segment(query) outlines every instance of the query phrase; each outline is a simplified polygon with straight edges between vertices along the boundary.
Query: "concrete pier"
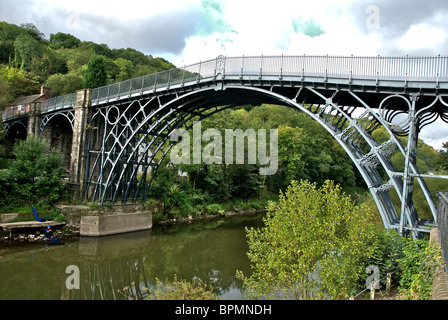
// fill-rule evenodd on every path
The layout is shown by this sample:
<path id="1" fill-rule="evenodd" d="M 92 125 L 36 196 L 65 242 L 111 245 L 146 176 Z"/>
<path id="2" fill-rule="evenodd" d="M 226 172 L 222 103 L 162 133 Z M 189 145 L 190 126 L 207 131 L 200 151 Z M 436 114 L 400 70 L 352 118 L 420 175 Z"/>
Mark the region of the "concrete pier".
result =
<path id="1" fill-rule="evenodd" d="M 111 215 L 85 216 L 81 216 L 80 229 L 80 236 L 91 236 L 96 237 L 127 232 L 147 230 L 152 228 L 152 213 L 148 212 L 144 212 L 142 213 L 127 213 Z"/>

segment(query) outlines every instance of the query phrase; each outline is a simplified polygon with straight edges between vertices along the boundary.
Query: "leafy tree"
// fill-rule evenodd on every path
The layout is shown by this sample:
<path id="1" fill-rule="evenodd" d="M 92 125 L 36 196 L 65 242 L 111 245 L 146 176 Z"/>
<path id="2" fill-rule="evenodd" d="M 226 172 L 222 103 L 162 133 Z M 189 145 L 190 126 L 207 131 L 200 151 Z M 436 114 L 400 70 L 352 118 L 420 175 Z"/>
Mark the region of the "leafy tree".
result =
<path id="1" fill-rule="evenodd" d="M 368 246 L 370 234 L 367 223 L 370 217 L 370 210 L 364 206 L 355 206 L 350 197 L 341 192 L 341 188 L 330 181 L 326 181 L 321 188 L 307 181 L 293 181 L 285 193 L 281 193 L 278 203 L 270 202 L 263 229 L 247 229 L 249 248 L 248 256 L 251 262 L 252 276 L 246 277 L 240 271 L 237 276 L 243 280 L 250 297 L 273 297 L 286 296 L 298 299 L 323 298 L 347 298 L 351 292 L 351 284 L 356 283 L 365 273 L 360 262 L 371 253 Z"/>
<path id="2" fill-rule="evenodd" d="M 127 49 L 121 48 L 123 49 L 112 49 L 113 54 L 116 59 L 121 58 L 131 61 L 135 66 L 138 65 L 147 65 L 153 58 L 144 54 L 143 53 L 131 48 L 125 48 Z"/>
<path id="3" fill-rule="evenodd" d="M 10 63 L 14 58 L 14 44 L 16 37 L 24 31 L 21 28 L 15 25 L 4 22 L 0 22 L 0 63 Z"/>
<path id="4" fill-rule="evenodd" d="M 73 35 L 59 32 L 55 34 L 50 34 L 50 47 L 54 49 L 59 49 L 63 48 L 65 49 L 69 49 L 80 46 L 81 41 Z"/>
<path id="5" fill-rule="evenodd" d="M 58 152 L 49 152 L 47 144 L 35 137 L 31 137 L 26 140 L 20 141 L 14 146 L 13 154 L 15 158 L 10 167 L 3 173 L 2 179 L 7 185 L 11 187 L 12 193 L 17 203 L 25 202 L 28 203 L 35 201 L 42 201 L 45 203 L 50 204 L 60 199 L 64 191 L 64 186 L 60 183 L 63 176 L 62 157 Z M 11 192 L 8 197 L 11 198 Z"/>
<path id="6" fill-rule="evenodd" d="M 95 55 L 98 55 L 114 59 L 114 56 L 111 49 L 105 44 L 99 44 L 89 41 L 84 41 L 79 44 L 79 48 L 85 51 L 93 51 Z"/>
<path id="7" fill-rule="evenodd" d="M 84 77 L 84 88 L 94 88 L 106 85 L 108 77 L 104 58 L 100 56 L 93 56 L 90 60 L 88 64 L 86 73 Z"/>
<path id="8" fill-rule="evenodd" d="M 132 78 L 132 76 L 134 68 L 132 61 L 121 58 L 117 58 L 114 62 L 118 68 L 118 74 L 116 77 L 116 81 L 123 81 Z"/>
<path id="9" fill-rule="evenodd" d="M 33 23 L 23 23 L 19 26 L 23 29 L 36 40 L 39 41 L 43 40 L 45 35 L 41 32 L 39 30 Z"/>
<path id="10" fill-rule="evenodd" d="M 442 148 L 438 153 L 438 157 L 435 162 L 436 162 L 436 166 L 437 166 L 442 170 L 448 170 L 448 141 L 443 143 Z"/>
<path id="11" fill-rule="evenodd" d="M 4 98 L 8 103 L 21 96 L 30 95 L 35 93 L 39 90 L 38 82 L 27 73 L 24 71 L 13 67 L 5 66 L 0 65 L 0 78 L 7 86 Z"/>
<path id="12" fill-rule="evenodd" d="M 48 78 L 46 82 L 46 86 L 51 87 L 53 96 L 57 96 L 61 95 L 75 92 L 83 88 L 83 84 L 84 82 L 82 76 L 74 72 L 66 74 L 56 74 L 52 75 Z"/>
<path id="13" fill-rule="evenodd" d="M 16 67 L 20 66 L 21 69 L 25 69 L 26 71 L 30 71 L 31 63 L 33 58 L 37 57 L 38 58 L 42 57 L 42 48 L 38 40 L 29 34 L 24 33 L 21 34 L 15 39 L 14 44 L 15 54 L 18 60 Z"/>

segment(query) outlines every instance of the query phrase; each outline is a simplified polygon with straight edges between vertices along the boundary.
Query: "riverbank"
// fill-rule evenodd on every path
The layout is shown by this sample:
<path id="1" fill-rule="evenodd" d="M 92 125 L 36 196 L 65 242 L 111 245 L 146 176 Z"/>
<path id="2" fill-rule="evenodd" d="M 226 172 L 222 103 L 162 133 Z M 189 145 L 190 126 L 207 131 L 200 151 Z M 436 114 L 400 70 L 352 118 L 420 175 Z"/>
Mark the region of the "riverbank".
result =
<path id="1" fill-rule="evenodd" d="M 126 213 L 145 212 L 149 212 L 154 215 L 153 225 L 169 226 L 169 225 L 207 221 L 236 216 L 251 216 L 267 211 L 258 202 L 255 206 L 247 205 L 245 207 L 235 206 L 226 212 L 220 210 L 212 214 L 190 215 L 185 216 L 169 214 L 164 214 L 163 204 L 158 202 L 154 202 L 147 204 L 118 204 L 101 206 L 97 204 L 69 205 L 70 204 L 57 205 L 55 210 L 58 211 L 60 219 L 64 221 L 66 225 L 55 227 L 55 234 L 58 238 L 62 238 L 67 240 L 80 237 L 81 216 L 101 216 L 114 215 Z M 13 234 L 0 230 L 0 239 L 7 241 L 16 241 L 43 242 L 44 230 L 36 229 L 32 230 L 28 229 Z M 24 221 L 30 218 L 28 213 L 5 213 L 0 215 L 1 220 L 4 224 L 13 221 Z"/>

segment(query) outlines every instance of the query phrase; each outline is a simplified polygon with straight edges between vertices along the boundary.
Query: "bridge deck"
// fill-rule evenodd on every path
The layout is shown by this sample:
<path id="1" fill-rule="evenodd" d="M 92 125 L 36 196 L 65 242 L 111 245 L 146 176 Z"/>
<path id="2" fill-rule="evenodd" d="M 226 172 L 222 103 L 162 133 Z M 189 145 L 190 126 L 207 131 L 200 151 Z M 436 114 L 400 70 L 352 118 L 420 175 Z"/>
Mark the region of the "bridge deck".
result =
<path id="1" fill-rule="evenodd" d="M 294 56 L 272 56 L 246 57 L 220 57 L 188 66 L 147 75 L 92 89 L 92 104 L 97 105 L 151 92 L 155 93 L 210 81 L 238 80 L 242 82 L 256 81 L 283 84 L 292 83 L 295 87 L 305 83 L 324 86 L 367 89 L 373 92 L 393 93 L 421 92 L 431 94 L 448 94 L 448 57 L 443 56 L 429 57 L 382 57 Z M 76 92 L 44 101 L 41 105 L 42 114 L 73 107 L 76 101 Z M 24 114 L 11 110 L 5 110 L 3 114 L 3 121 L 9 121 Z"/>

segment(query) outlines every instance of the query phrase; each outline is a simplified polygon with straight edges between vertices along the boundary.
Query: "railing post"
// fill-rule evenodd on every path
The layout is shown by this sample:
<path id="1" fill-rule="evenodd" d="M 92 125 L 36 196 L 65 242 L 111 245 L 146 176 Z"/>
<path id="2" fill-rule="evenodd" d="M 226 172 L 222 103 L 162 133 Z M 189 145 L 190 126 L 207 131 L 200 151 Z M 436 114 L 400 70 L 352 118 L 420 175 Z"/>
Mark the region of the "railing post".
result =
<path id="1" fill-rule="evenodd" d="M 185 78 L 186 66 L 184 66 L 183 69 L 183 73 L 182 77 L 181 86 L 183 87 L 185 82 Z"/>
<path id="2" fill-rule="evenodd" d="M 282 73 L 283 67 L 283 53 L 281 56 L 281 60 L 280 73 L 279 80 L 282 80 L 282 75 L 283 77 Z"/>
<path id="3" fill-rule="evenodd" d="M 387 298 L 388 297 L 390 296 L 391 284 L 391 273 L 387 273 L 386 291 Z"/>
<path id="4" fill-rule="evenodd" d="M 144 89 L 145 74 L 144 76 L 143 74 L 142 79 L 142 84 L 140 90 L 140 94 L 142 94 Z"/>
<path id="5" fill-rule="evenodd" d="M 173 69 L 170 69 L 168 73 L 168 81 L 166 85 L 167 90 L 168 89 L 170 88 L 171 76 L 171 70 Z"/>
<path id="6" fill-rule="evenodd" d="M 157 74 L 159 73 L 155 73 L 154 86 L 153 90 L 155 93 L 157 86 Z"/>
<path id="7" fill-rule="evenodd" d="M 198 76 L 197 77 L 196 82 L 199 83 L 201 78 L 201 73 L 202 61 L 200 61 L 199 64 Z"/>

